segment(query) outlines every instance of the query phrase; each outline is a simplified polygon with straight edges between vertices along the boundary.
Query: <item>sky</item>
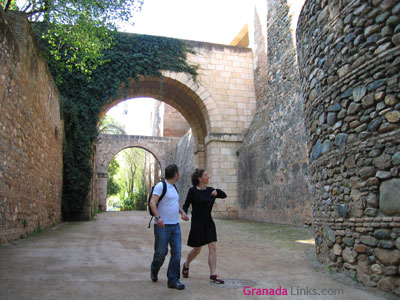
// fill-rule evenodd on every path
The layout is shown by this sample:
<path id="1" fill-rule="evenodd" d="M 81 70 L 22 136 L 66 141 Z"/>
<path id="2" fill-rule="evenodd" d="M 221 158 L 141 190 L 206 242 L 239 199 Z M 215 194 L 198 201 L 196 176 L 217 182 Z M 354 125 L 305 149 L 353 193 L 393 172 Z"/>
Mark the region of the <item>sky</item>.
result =
<path id="1" fill-rule="evenodd" d="M 135 25 L 126 29 L 127 32 L 131 32 L 192 40 L 224 44 L 229 44 L 240 31 L 247 22 L 251 9 L 250 10 L 252 0 L 151 0 L 145 0 L 142 9 L 134 18 Z"/>
<path id="2" fill-rule="evenodd" d="M 135 14 L 134 20 L 135 24 L 133 27 L 125 27 L 118 30 L 128 32 L 161 36 L 222 44 L 229 44 L 240 31 L 247 21 L 249 16 L 249 6 L 250 0 L 145 0 L 141 11 Z M 127 133 L 131 135 L 151 135 L 150 113 L 153 107 L 153 100 L 138 98 L 125 101 L 110 109 L 107 113 L 120 123 L 124 125 Z"/>
<path id="3" fill-rule="evenodd" d="M 129 99 L 125 101 L 121 102 L 117 105 L 113 106 L 107 113 L 107 115 L 112 117 L 116 121 L 124 126 L 125 130 L 128 135 L 140 135 L 151 136 L 152 134 L 151 114 L 155 100 L 150 98 L 136 98 L 134 99 Z"/>

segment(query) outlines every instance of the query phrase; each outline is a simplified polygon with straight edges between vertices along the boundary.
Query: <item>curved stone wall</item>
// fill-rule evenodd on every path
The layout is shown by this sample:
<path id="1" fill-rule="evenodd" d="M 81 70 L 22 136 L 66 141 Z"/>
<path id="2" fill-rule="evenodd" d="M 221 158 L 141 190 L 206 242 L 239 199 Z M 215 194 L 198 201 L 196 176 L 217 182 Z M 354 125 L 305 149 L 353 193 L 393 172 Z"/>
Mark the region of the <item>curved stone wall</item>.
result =
<path id="1" fill-rule="evenodd" d="M 400 122 L 400 3 L 395 0 L 335 0 L 308 0 L 304 5 L 297 28 L 298 59 L 305 107 L 311 182 L 314 201 L 313 210 L 313 221 L 315 228 L 316 252 L 319 260 L 327 265 L 346 272 L 351 276 L 370 286 L 400 295 L 399 265 L 400 261 Z"/>

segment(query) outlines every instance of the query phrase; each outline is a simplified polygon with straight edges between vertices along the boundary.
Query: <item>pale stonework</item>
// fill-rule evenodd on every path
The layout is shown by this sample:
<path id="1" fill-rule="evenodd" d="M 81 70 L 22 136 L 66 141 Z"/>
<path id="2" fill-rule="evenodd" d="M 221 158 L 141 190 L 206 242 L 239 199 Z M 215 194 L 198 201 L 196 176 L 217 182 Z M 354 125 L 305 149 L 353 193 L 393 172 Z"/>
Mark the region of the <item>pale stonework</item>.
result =
<path id="1" fill-rule="evenodd" d="M 256 108 L 256 103 L 253 78 L 253 57 L 251 49 L 200 42 L 187 41 L 194 49 L 196 53 L 188 55 L 188 62 L 199 66 L 198 73 L 196 80 L 186 74 L 167 71 L 163 72 L 162 85 L 163 89 L 160 93 L 160 78 L 142 77 L 138 83 L 132 81 L 129 87 L 129 92 L 126 98 L 149 97 L 166 103 L 181 113 L 188 123 L 192 132 L 194 143 L 193 151 L 195 158 L 194 167 L 206 168 L 211 176 L 210 185 L 220 188 L 227 192 L 228 198 L 223 202 L 217 202 L 214 212 L 215 216 L 232 218 L 238 216 L 237 205 L 237 173 L 238 157 L 236 153 L 251 122 Z M 103 109 L 103 115 L 110 108 L 125 99 L 118 99 Z M 100 182 L 102 172 L 97 172 Z M 91 201 L 100 203 L 97 198 Z M 155 155 L 159 161 L 161 155 Z"/>

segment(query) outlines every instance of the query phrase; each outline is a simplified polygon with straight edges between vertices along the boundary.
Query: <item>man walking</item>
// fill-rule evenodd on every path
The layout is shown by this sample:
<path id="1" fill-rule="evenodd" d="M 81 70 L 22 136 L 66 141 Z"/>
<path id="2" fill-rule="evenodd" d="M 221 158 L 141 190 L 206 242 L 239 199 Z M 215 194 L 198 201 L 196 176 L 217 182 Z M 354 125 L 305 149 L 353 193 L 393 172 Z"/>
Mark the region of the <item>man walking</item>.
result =
<path id="1" fill-rule="evenodd" d="M 167 275 L 169 288 L 174 288 L 182 291 L 186 286 L 179 281 L 180 277 L 181 244 L 181 232 L 179 222 L 179 214 L 180 212 L 183 220 L 188 221 L 189 218 L 179 205 L 179 195 L 174 184 L 178 181 L 179 177 L 178 167 L 173 163 L 165 168 L 165 180 L 167 188 L 165 195 L 159 203 L 160 196 L 163 190 L 163 183 L 159 182 L 154 188 L 151 200 L 149 205 L 155 217 L 154 226 L 154 230 L 155 242 L 154 247 L 155 251 L 151 265 L 151 278 L 154 283 L 158 280 L 158 273 L 163 263 L 168 252 L 168 244 L 170 245 L 171 251 L 171 256 L 168 267 Z"/>

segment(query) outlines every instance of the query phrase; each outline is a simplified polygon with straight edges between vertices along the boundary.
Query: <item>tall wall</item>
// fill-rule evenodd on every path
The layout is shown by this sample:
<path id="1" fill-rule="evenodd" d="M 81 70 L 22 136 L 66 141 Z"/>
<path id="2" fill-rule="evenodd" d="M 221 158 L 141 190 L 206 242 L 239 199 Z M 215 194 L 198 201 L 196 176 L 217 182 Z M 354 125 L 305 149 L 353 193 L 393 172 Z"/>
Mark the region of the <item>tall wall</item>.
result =
<path id="1" fill-rule="evenodd" d="M 350 1 L 330 1 L 308 0 L 303 8 L 299 23 L 297 36 L 302 85 L 306 110 L 306 123 L 310 157 L 310 174 L 315 204 L 313 215 L 316 237 L 316 253 L 321 262 L 348 273 L 367 285 L 400 295 L 399 267 L 400 263 L 400 56 L 400 3 L 394 0 Z"/>
<path id="2" fill-rule="evenodd" d="M 60 119 L 60 106 L 58 92 L 48 68 L 41 56 L 41 52 L 24 14 L 5 13 L 0 9 L 0 149 L 0 242 L 18 238 L 39 228 L 43 228 L 61 220 L 62 160 L 62 147 L 63 125 Z"/>
<path id="3" fill-rule="evenodd" d="M 194 149 L 196 160 L 196 167 L 206 168 L 210 177 L 210 185 L 223 190 L 227 193 L 228 197 L 216 202 L 213 209 L 213 216 L 223 218 L 238 218 L 238 195 L 237 191 L 238 179 L 237 175 L 238 161 L 237 151 L 242 141 L 243 135 L 250 124 L 255 110 L 255 97 L 253 79 L 253 56 L 252 49 L 200 42 L 188 41 L 197 53 L 188 55 L 188 62 L 199 65 L 197 81 L 195 82 L 184 77 L 183 82 L 187 87 L 183 91 L 189 90 L 188 96 L 195 94 L 195 98 L 186 98 L 182 107 L 190 109 L 188 123 L 190 118 L 195 119 L 200 113 L 204 118 L 204 122 L 199 118 L 199 123 L 191 127 L 194 139 Z M 171 77 L 180 80 L 181 75 L 171 74 Z M 199 136 L 199 132 L 204 134 L 203 138 L 196 140 L 196 135 Z M 164 78 L 168 77 L 168 73 L 165 73 Z"/>
<path id="4" fill-rule="evenodd" d="M 237 153 L 239 157 L 238 173 L 239 217 L 274 223 L 295 224 L 311 223 L 311 197 L 309 189 L 308 163 L 304 117 L 304 108 L 301 92 L 293 27 L 294 17 L 286 0 L 267 1 L 265 7 L 257 7 L 255 14 L 253 30 L 250 35 L 254 41 L 252 46 L 254 58 L 254 77 L 257 102 L 257 111 L 244 139 L 243 143 Z"/>
<path id="5" fill-rule="evenodd" d="M 181 113 L 169 105 L 165 104 L 164 109 L 164 117 L 163 136 L 166 137 L 182 137 L 187 133 L 190 128 L 188 123 L 187 122 L 181 114 Z"/>
<path id="6" fill-rule="evenodd" d="M 181 139 L 178 144 L 176 149 L 174 162 L 179 168 L 180 177 L 178 182 L 176 183 L 179 192 L 181 204 L 185 201 L 188 190 L 192 185 L 191 180 L 191 175 L 196 167 L 195 158 L 193 151 L 194 149 L 194 140 L 190 129 Z"/>

